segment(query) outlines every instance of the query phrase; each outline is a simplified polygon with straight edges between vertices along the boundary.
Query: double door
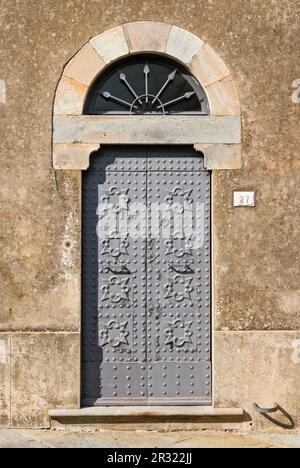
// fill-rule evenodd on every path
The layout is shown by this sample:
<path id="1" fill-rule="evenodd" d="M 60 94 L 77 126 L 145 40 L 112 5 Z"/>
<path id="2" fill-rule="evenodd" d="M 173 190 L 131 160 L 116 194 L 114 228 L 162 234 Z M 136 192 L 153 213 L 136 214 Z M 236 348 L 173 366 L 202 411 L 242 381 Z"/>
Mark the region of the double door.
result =
<path id="1" fill-rule="evenodd" d="M 203 168 L 203 158 L 190 147 L 180 146 L 171 147 L 107 146 L 92 157 L 91 166 L 84 176 L 83 187 L 83 338 L 82 348 L 83 405 L 210 405 L 211 399 L 210 222 L 210 173 Z"/>

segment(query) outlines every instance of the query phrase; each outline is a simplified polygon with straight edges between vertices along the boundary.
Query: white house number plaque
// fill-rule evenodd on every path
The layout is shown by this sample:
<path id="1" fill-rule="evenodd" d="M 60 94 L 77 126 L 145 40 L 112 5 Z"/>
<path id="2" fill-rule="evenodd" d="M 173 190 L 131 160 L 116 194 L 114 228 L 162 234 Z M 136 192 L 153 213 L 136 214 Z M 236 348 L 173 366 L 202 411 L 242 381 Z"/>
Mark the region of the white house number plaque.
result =
<path id="1" fill-rule="evenodd" d="M 248 192 L 234 191 L 234 207 L 255 207 L 255 192 Z"/>

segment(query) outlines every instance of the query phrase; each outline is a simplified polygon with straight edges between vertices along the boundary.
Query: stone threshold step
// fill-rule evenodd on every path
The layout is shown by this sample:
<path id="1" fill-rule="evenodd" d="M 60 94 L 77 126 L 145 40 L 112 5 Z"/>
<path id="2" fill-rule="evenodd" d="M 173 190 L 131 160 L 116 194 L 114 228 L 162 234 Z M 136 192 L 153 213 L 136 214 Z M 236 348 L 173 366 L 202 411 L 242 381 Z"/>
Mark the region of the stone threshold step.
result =
<path id="1" fill-rule="evenodd" d="M 49 417 L 53 419 L 68 418 L 92 418 L 131 417 L 178 417 L 182 418 L 189 417 L 202 418 L 200 417 L 221 418 L 243 418 L 244 414 L 244 410 L 241 408 L 217 408 L 201 406 L 146 406 L 108 406 L 106 407 L 92 407 L 77 409 L 55 409 L 49 410 Z"/>

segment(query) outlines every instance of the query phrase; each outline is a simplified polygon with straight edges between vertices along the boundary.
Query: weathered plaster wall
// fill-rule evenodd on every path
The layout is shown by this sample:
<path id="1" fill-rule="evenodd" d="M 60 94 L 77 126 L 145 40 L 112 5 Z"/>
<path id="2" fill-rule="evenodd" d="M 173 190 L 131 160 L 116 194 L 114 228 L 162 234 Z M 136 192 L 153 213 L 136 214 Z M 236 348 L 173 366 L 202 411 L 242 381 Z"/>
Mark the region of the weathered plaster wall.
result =
<path id="1" fill-rule="evenodd" d="M 298 0 L 254 0 L 247 2 L 240 0 L 201 0 L 186 2 L 167 0 L 0 0 L 0 72 L 1 88 L 0 111 L 0 150 L 1 160 L 0 183 L 1 218 L 0 233 L 1 256 L 0 277 L 0 425 L 42 426 L 47 424 L 46 410 L 51 406 L 77 407 L 79 390 L 79 354 L 80 304 L 77 298 L 80 285 L 80 174 L 76 172 L 54 172 L 51 165 L 52 107 L 56 87 L 64 65 L 90 37 L 118 24 L 136 20 L 152 20 L 176 24 L 202 37 L 218 52 L 235 77 L 239 90 L 243 113 L 243 169 L 236 171 L 219 171 L 214 174 L 215 324 L 215 397 L 217 405 L 245 406 L 249 410 L 254 399 L 264 405 L 274 398 L 291 412 L 295 420 L 300 421 L 300 364 L 293 361 L 293 341 L 300 339 L 299 236 L 299 128 L 300 106 L 292 103 L 292 82 L 300 76 L 298 41 L 300 8 Z M 232 209 L 232 193 L 233 189 L 254 189 L 257 193 L 257 207 L 253 209 Z"/>

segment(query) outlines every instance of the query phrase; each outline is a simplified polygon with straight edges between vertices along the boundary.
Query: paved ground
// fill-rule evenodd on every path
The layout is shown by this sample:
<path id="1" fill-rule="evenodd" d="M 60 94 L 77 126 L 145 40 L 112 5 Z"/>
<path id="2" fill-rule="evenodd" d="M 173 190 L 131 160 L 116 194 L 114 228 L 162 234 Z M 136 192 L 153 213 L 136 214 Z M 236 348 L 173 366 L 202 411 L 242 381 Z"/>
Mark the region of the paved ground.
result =
<path id="1" fill-rule="evenodd" d="M 290 434 L 253 434 L 249 435 L 214 432 L 178 432 L 174 433 L 138 432 L 75 432 L 53 431 L 13 430 L 2 429 L 0 432 L 0 448 L 140 448 L 206 448 L 300 448 L 300 434 L 288 433 Z"/>

